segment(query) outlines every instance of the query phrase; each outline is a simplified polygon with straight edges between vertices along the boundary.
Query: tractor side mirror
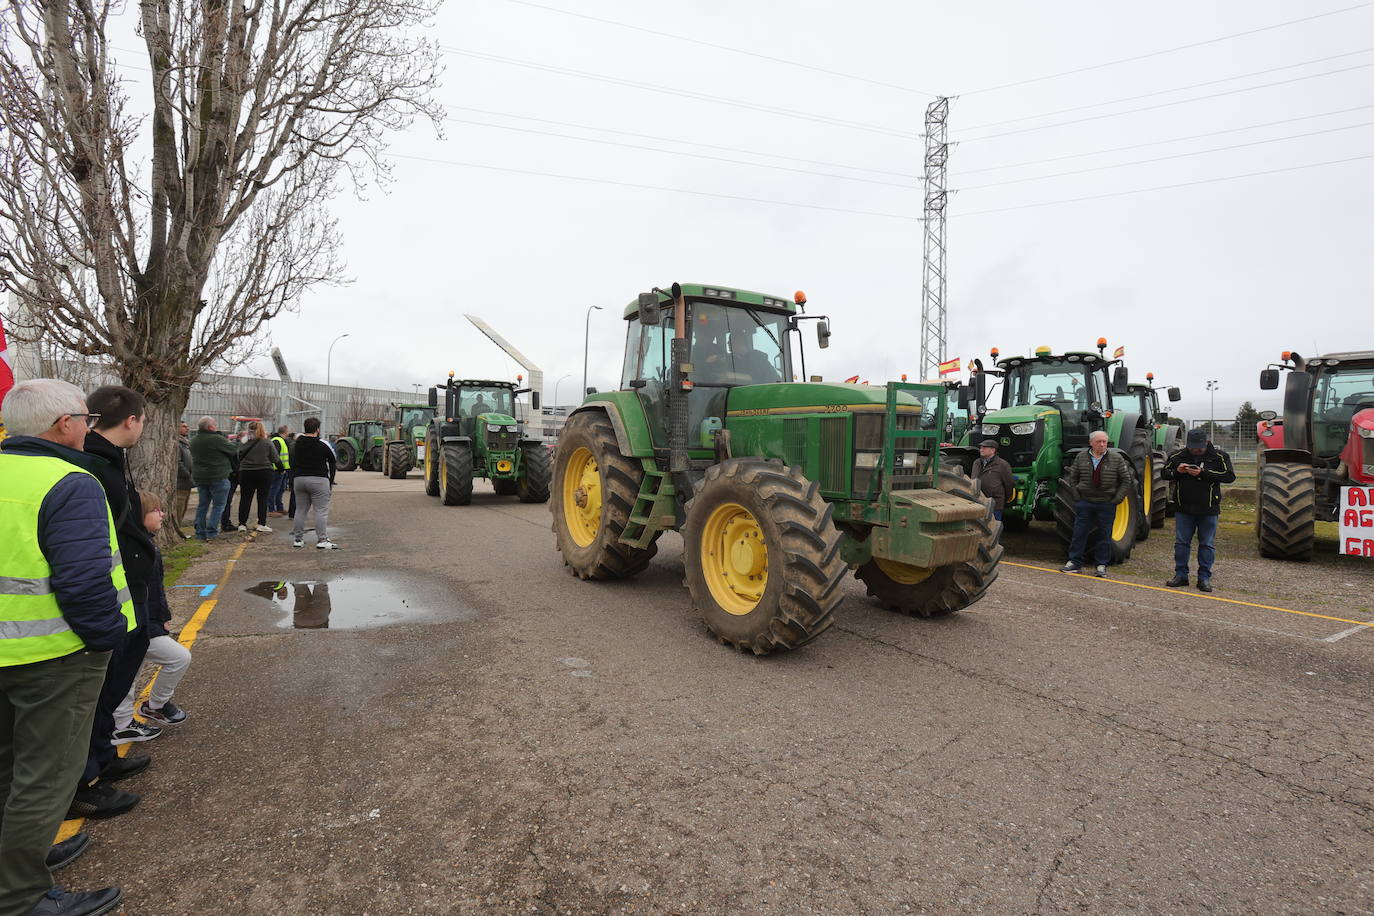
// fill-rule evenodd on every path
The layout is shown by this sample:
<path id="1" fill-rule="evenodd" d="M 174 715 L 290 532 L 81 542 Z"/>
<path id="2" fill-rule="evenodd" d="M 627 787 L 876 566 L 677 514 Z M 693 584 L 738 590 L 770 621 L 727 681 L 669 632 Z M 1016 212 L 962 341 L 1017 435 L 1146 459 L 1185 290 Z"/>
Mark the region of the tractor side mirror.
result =
<path id="1" fill-rule="evenodd" d="M 540 392 L 532 391 L 531 394 L 531 409 L 536 411 L 540 409 L 541 403 L 541 399 Z"/>
<path id="2" fill-rule="evenodd" d="M 987 397 L 987 376 L 981 372 L 973 374 L 971 380 L 972 396 L 976 407 L 980 407 L 986 403 Z"/>
<path id="3" fill-rule="evenodd" d="M 428 403 L 430 407 L 437 408 L 438 404 L 437 388 L 434 387 L 430 387 L 428 393 Z"/>
<path id="4" fill-rule="evenodd" d="M 1125 366 L 1118 366 L 1113 370 L 1112 381 L 1112 394 L 1118 396 L 1123 396 L 1129 394 L 1129 386 L 1128 373 Z"/>
<path id="5" fill-rule="evenodd" d="M 1260 420 L 1271 421 L 1276 419 L 1278 415 L 1276 411 L 1272 410 L 1259 411 L 1257 415 Z"/>
<path id="6" fill-rule="evenodd" d="M 1169 387 L 1167 390 L 1167 397 L 1170 402 L 1176 402 L 1181 400 L 1181 393 L 1179 387 Z"/>
<path id="7" fill-rule="evenodd" d="M 662 320 L 660 303 L 656 294 L 651 292 L 639 293 L 638 300 L 638 307 L 640 323 L 644 326 L 660 326 Z"/>
<path id="8" fill-rule="evenodd" d="M 961 385 L 957 391 L 957 405 L 959 410 L 967 411 L 972 393 L 972 389 L 970 385 Z"/>
<path id="9" fill-rule="evenodd" d="M 1279 386 L 1280 373 L 1278 369 L 1263 369 L 1260 374 L 1260 388 L 1263 390 L 1276 390 Z"/>
<path id="10" fill-rule="evenodd" d="M 831 335 L 831 331 L 827 319 L 819 319 L 816 326 L 817 332 L 818 346 L 823 349 L 829 347 L 829 342 Z"/>
<path id="11" fill-rule="evenodd" d="M 598 389 L 594 386 L 590 386 L 586 388 L 586 395 L 592 395 L 598 393 Z"/>

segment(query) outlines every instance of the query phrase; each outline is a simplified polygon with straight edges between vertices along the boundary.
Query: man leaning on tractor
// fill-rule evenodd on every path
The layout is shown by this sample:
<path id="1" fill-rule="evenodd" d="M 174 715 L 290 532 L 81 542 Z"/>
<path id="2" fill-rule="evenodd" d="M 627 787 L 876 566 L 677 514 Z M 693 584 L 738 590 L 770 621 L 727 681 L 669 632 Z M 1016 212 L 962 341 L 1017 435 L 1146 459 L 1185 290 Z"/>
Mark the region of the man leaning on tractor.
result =
<path id="1" fill-rule="evenodd" d="M 1068 573 L 1082 570 L 1088 538 L 1096 528 L 1098 537 L 1096 547 L 1096 575 L 1104 578 L 1111 555 L 1111 533 L 1117 505 L 1129 498 L 1133 482 L 1130 466 L 1120 451 L 1109 449 L 1109 439 L 1106 432 L 1098 430 L 1089 435 L 1089 449 L 1081 451 L 1076 455 L 1068 473 L 1068 482 L 1074 489 L 1076 515 L 1069 551 L 1068 561 L 1062 569 Z"/>
<path id="2" fill-rule="evenodd" d="M 1169 587 L 1187 586 L 1189 579 L 1189 556 L 1194 533 L 1198 542 L 1197 557 L 1198 563 L 1197 586 L 1200 591 L 1212 592 L 1211 577 L 1215 555 L 1214 544 L 1221 506 L 1221 485 L 1236 480 L 1234 467 L 1228 454 L 1212 445 L 1204 428 L 1194 428 L 1188 432 L 1185 446 L 1167 459 L 1161 476 L 1174 482 L 1176 505 L 1175 576 L 1166 583 Z"/>

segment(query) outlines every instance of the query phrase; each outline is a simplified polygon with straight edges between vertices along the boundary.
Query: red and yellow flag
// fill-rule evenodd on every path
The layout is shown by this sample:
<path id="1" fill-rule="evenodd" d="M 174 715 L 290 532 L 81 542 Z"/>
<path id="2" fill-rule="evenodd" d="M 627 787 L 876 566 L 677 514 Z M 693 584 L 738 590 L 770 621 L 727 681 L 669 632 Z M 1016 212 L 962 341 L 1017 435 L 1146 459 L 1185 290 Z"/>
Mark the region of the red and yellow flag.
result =
<path id="1" fill-rule="evenodd" d="M 851 384 L 858 384 L 860 377 L 859 375 L 854 375 L 844 380 L 844 383 Z"/>
<path id="2" fill-rule="evenodd" d="M 941 375 L 958 372 L 960 371 L 960 359 L 956 357 L 947 361 L 940 363 L 938 367 L 939 373 Z"/>
<path id="3" fill-rule="evenodd" d="M 1113 359 L 1119 359 L 1125 356 L 1125 350 L 1124 346 L 1120 346 L 1115 349 Z"/>

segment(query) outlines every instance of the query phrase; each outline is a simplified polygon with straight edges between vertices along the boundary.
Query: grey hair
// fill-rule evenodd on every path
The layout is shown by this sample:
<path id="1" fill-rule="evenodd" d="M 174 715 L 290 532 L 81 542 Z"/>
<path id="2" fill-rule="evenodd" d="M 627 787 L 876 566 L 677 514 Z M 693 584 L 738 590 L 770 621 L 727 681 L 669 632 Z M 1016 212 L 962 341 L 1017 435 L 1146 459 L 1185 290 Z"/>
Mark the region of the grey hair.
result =
<path id="1" fill-rule="evenodd" d="M 1099 437 L 1106 439 L 1110 438 L 1106 432 L 1102 430 L 1096 430 L 1091 432 L 1089 436 L 1090 443 L 1094 438 Z"/>
<path id="2" fill-rule="evenodd" d="M 208 431 L 210 426 L 214 425 L 216 420 L 211 416 L 207 415 L 202 417 L 198 420 L 197 427 L 199 431 Z"/>
<path id="3" fill-rule="evenodd" d="M 8 432 L 14 435 L 36 436 L 48 431 L 63 415 L 84 413 L 87 409 L 85 394 L 76 386 L 58 379 L 45 378 L 27 380 L 16 384 L 3 399 L 3 420 Z"/>

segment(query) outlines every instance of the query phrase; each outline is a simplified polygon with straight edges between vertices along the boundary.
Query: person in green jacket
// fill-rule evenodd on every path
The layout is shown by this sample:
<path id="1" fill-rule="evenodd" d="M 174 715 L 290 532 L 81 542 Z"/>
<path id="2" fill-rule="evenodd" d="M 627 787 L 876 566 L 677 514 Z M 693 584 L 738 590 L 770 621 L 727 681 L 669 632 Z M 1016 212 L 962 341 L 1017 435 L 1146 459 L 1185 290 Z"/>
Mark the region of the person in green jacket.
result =
<path id="1" fill-rule="evenodd" d="M 1077 572 L 1082 570 L 1087 539 L 1095 527 L 1098 534 L 1096 546 L 1096 575 L 1104 578 L 1111 555 L 1111 533 L 1117 505 L 1128 497 L 1133 484 L 1131 467 L 1120 450 L 1110 450 L 1107 433 L 1098 429 L 1089 435 L 1089 449 L 1078 452 L 1067 476 L 1075 492 L 1075 523 L 1069 549 L 1069 558 L 1062 571 Z"/>
<path id="2" fill-rule="evenodd" d="M 202 416 L 198 422 L 197 432 L 190 440 L 192 463 L 192 478 L 198 490 L 198 502 L 195 521 L 195 534 L 198 539 L 208 541 L 220 533 L 220 522 L 230 490 L 230 477 L 238 456 L 235 447 L 218 428 L 214 417 Z"/>

